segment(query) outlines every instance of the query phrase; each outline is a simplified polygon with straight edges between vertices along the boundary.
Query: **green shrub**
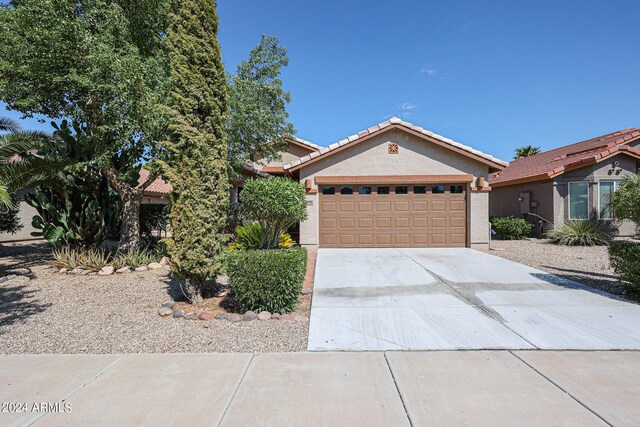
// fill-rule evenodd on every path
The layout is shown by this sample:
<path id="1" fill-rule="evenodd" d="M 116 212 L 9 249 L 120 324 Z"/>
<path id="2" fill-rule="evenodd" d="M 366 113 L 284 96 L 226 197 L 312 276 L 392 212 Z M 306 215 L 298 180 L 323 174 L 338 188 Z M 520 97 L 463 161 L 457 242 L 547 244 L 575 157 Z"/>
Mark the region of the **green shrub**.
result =
<path id="1" fill-rule="evenodd" d="M 265 310 L 272 312 L 284 313 L 293 311 L 297 304 L 306 271 L 307 253 L 305 248 L 295 248 L 268 250 L 239 250 L 229 253 L 226 258 L 226 270 L 240 307 L 243 311 L 252 310 L 257 312 Z"/>
<path id="2" fill-rule="evenodd" d="M 157 262 L 163 257 L 153 250 L 145 248 L 140 248 L 136 249 L 130 249 L 126 252 L 120 252 L 114 257 L 113 266 L 117 269 L 126 266 L 134 269 L 141 266 L 145 266 L 153 262 Z"/>
<path id="3" fill-rule="evenodd" d="M 639 174 L 626 176 L 621 183 L 619 187 L 615 192 L 611 194 L 610 207 L 614 213 L 616 218 L 620 220 L 628 220 L 633 221 L 636 225 L 636 230 L 640 235 L 640 172 Z"/>
<path id="4" fill-rule="evenodd" d="M 255 221 L 241 226 L 237 226 L 234 231 L 235 233 L 235 241 L 229 245 L 230 250 L 243 249 L 259 249 L 264 235 L 264 231 L 261 225 Z M 287 232 L 279 236 L 278 245 L 281 248 L 286 248 L 294 246 L 296 243 Z"/>
<path id="5" fill-rule="evenodd" d="M 512 216 L 508 217 L 496 217 L 491 219 L 491 223 L 493 228 L 496 232 L 499 239 L 506 240 L 518 240 L 525 239 L 530 233 L 534 226 L 523 219 Z"/>
<path id="6" fill-rule="evenodd" d="M 610 239 L 610 235 L 599 228 L 596 221 L 586 220 L 580 221 L 568 221 L 555 228 L 550 232 L 548 237 L 555 243 L 562 245 L 573 246 L 586 246 L 605 245 L 609 243 Z"/>
<path id="7" fill-rule="evenodd" d="M 11 200 L 11 206 L 6 206 L 0 207 L 0 233 L 9 233 L 14 234 L 18 231 L 22 229 L 23 227 L 18 216 L 20 208 L 20 203 L 16 194 L 15 193 L 10 196 Z"/>
<path id="8" fill-rule="evenodd" d="M 624 242 L 615 242 L 610 244 L 608 249 L 610 262 L 611 266 L 616 273 L 625 284 L 625 290 L 627 295 L 636 300 L 640 300 L 640 243 Z"/>
<path id="9" fill-rule="evenodd" d="M 292 225 L 307 218 L 305 191 L 303 185 L 288 178 L 279 177 L 268 179 L 250 179 L 245 182 L 241 197 L 241 203 L 242 215 L 245 220 L 258 222 L 264 231 L 260 241 L 260 249 L 277 248 L 280 237 Z"/>

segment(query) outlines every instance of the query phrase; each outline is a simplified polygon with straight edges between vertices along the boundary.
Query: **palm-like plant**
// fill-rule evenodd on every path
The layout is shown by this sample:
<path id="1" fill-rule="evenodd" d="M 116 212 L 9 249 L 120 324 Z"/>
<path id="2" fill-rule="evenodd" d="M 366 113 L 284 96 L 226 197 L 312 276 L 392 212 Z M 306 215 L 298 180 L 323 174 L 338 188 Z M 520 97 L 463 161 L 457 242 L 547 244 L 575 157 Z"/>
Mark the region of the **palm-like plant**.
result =
<path id="1" fill-rule="evenodd" d="M 531 145 L 529 145 L 527 146 L 520 147 L 515 150 L 515 153 L 514 160 L 531 156 L 538 154 L 542 151 L 540 147 L 535 147 Z"/>
<path id="2" fill-rule="evenodd" d="M 23 131 L 15 120 L 0 116 L 0 132 L 4 132 L 0 137 L 0 207 L 10 207 L 12 203 L 10 194 L 20 189 L 46 180 L 50 175 L 52 171 L 58 170 L 68 164 L 62 159 L 48 159 L 35 155 L 42 147 L 49 137 L 46 133 L 38 131 Z"/>

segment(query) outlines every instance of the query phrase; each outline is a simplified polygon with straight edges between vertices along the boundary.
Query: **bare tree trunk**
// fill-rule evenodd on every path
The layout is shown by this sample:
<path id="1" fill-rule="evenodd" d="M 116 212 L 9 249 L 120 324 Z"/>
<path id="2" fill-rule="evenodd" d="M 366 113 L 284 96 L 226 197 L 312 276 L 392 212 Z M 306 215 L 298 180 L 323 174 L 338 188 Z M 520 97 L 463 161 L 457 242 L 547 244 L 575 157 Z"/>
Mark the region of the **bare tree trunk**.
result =
<path id="1" fill-rule="evenodd" d="M 139 247 L 140 242 L 140 207 L 143 197 L 143 190 L 133 187 L 118 179 L 119 172 L 112 168 L 104 168 L 102 172 L 118 195 L 121 203 L 122 213 L 122 220 L 120 236 L 119 249 L 126 250 Z"/>

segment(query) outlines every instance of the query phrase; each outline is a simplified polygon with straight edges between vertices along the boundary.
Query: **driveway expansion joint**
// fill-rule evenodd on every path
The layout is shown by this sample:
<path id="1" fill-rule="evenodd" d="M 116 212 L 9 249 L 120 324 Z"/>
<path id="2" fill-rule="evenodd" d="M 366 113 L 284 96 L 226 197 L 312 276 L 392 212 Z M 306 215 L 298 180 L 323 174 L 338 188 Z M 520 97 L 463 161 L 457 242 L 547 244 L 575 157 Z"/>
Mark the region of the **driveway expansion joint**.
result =
<path id="1" fill-rule="evenodd" d="M 403 396 L 398 385 L 397 381 L 387 357 L 387 351 L 384 351 L 384 358 L 388 369 L 391 376 L 399 398 L 400 398 L 403 407 L 409 423 L 413 427 L 414 425 L 413 420 L 412 420 L 406 404 Z"/>
<path id="2" fill-rule="evenodd" d="M 256 354 L 252 352 L 251 357 L 248 361 L 240 378 L 231 396 L 228 401 L 226 406 L 216 425 L 217 426 L 221 426 L 225 417 L 228 412 L 229 408 L 235 397 L 240 387 L 243 382 L 246 375 L 253 360 Z"/>
<path id="3" fill-rule="evenodd" d="M 535 349 L 539 349 L 536 345 L 514 330 L 507 325 L 505 319 L 496 312 L 488 307 L 476 297 L 471 298 L 459 290 L 455 288 L 452 283 L 438 274 L 430 270 L 409 255 L 404 253 L 397 249 L 394 249 L 400 254 L 406 257 L 419 266 L 424 269 L 427 273 L 432 275 L 438 281 L 452 291 L 454 295 L 479 311 L 484 315 L 492 319 L 497 321 L 506 328 L 531 346 Z"/>

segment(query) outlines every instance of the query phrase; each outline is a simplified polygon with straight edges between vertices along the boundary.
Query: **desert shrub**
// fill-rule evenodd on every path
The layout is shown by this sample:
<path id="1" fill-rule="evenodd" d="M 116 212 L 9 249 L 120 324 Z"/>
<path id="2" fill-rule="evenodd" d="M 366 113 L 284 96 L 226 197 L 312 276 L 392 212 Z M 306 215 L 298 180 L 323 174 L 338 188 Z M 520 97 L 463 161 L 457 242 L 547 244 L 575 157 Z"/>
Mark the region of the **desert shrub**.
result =
<path id="1" fill-rule="evenodd" d="M 626 176 L 623 180 L 617 190 L 611 194 L 610 207 L 614 213 L 615 217 L 620 220 L 624 219 L 632 221 L 636 224 L 636 231 L 640 236 L 640 174 Z"/>
<path id="2" fill-rule="evenodd" d="M 226 270 L 239 305 L 242 310 L 252 310 L 257 312 L 265 310 L 272 312 L 283 313 L 293 311 L 297 304 L 306 271 L 307 253 L 305 248 L 294 248 L 271 250 L 239 250 L 229 253 L 226 258 Z"/>
<path id="3" fill-rule="evenodd" d="M 280 237 L 292 225 L 307 218 L 304 185 L 287 178 L 279 177 L 268 179 L 250 179 L 245 182 L 242 194 L 242 201 L 241 205 L 242 215 L 245 220 L 259 223 L 263 231 L 259 247 L 263 249 L 277 248 Z"/>
<path id="4" fill-rule="evenodd" d="M 147 248 L 132 248 L 125 252 L 119 252 L 114 258 L 112 265 L 117 269 L 127 266 L 131 268 L 136 268 L 141 266 L 145 266 L 153 262 L 157 262 L 163 257 L 154 250 Z"/>
<path id="5" fill-rule="evenodd" d="M 611 266 L 625 286 L 625 291 L 627 295 L 636 300 L 640 300 L 640 243 L 624 242 L 615 242 L 610 244 L 608 249 L 610 262 Z"/>
<path id="6" fill-rule="evenodd" d="M 496 217 L 491 219 L 491 223 L 493 228 L 496 232 L 499 239 L 506 240 L 519 240 L 524 239 L 529 235 L 533 228 L 533 225 L 528 223 L 524 219 L 511 216 L 507 217 Z"/>
<path id="7" fill-rule="evenodd" d="M 259 249 L 264 235 L 264 231 L 261 225 L 256 222 L 251 222 L 241 226 L 237 226 L 234 231 L 235 233 L 234 242 L 229 245 L 230 250 L 243 249 Z M 296 243 L 287 232 L 280 235 L 278 242 L 278 247 L 285 248 L 294 246 Z"/>
<path id="8" fill-rule="evenodd" d="M 23 228 L 18 216 L 20 208 L 20 204 L 18 198 L 16 194 L 11 194 L 11 206 L 4 206 L 0 207 L 0 232 L 5 233 L 9 233 L 14 234 L 18 231 Z"/>
<path id="9" fill-rule="evenodd" d="M 161 232 L 167 228 L 168 222 L 169 205 L 157 204 L 142 204 L 140 207 L 140 230 L 141 236 L 152 239 L 154 231 Z"/>
<path id="10" fill-rule="evenodd" d="M 610 235 L 606 232 L 599 228 L 596 221 L 586 220 L 580 221 L 568 221 L 556 227 L 550 232 L 548 236 L 553 242 L 561 245 L 574 246 L 586 246 L 605 245 L 609 243 L 610 239 Z"/>

